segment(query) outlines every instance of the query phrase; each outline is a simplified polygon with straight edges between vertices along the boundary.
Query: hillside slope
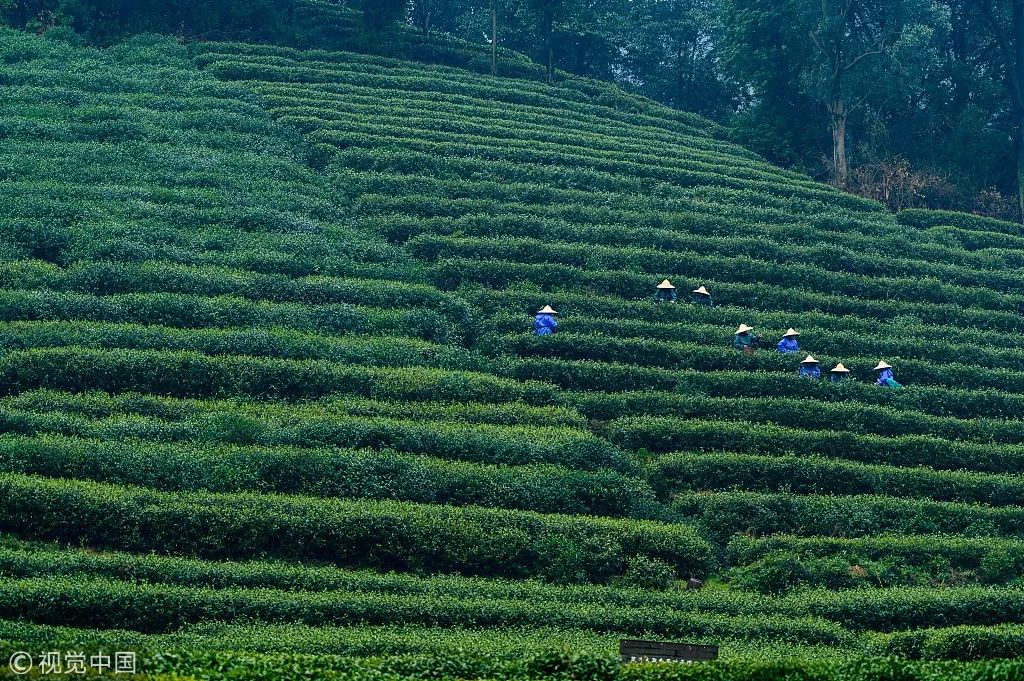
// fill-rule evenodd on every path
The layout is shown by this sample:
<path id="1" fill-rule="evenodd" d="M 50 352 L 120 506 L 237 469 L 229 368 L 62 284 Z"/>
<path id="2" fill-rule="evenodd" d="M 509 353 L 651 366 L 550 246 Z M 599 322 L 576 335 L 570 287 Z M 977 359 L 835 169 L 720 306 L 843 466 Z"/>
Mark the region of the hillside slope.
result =
<path id="1" fill-rule="evenodd" d="M 727 658 L 756 654 L 960 656 L 964 635 L 978 641 L 970 656 L 1010 656 L 1023 652 L 1024 452 L 1019 234 L 982 221 L 896 219 L 878 206 L 778 169 L 715 136 L 700 120 L 584 81 L 544 83 L 350 53 L 211 43 L 186 47 L 153 36 L 101 52 L 0 31 L 2 148 L 0 396 L 0 638 L 24 643 L 169 649 L 372 654 L 467 649 L 509 657 L 551 643 L 607 655 L 623 635 L 721 643 Z M 791 325 L 826 370 L 841 360 L 858 380 L 838 385 L 797 378 L 799 357 L 732 351 L 733 329 L 743 321 L 774 341 Z M 653 305 L 654 286 L 662 279 L 714 292 L 716 307 Z M 560 333 L 543 339 L 530 334 L 532 312 L 546 303 L 560 310 Z M 879 358 L 894 364 L 904 391 L 870 385 Z M 711 581 L 698 593 L 674 584 L 691 576 Z"/>

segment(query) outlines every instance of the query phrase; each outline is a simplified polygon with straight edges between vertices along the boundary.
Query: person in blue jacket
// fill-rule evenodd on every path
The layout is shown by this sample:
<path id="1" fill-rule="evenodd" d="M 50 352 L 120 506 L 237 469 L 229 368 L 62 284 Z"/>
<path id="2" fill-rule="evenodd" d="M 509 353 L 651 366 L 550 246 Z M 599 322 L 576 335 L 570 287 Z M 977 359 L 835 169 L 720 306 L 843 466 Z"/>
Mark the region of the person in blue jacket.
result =
<path id="1" fill-rule="evenodd" d="M 800 349 L 797 337 L 801 334 L 791 327 L 786 332 L 777 345 L 777 351 L 780 353 L 786 353 L 786 354 L 799 352 Z"/>
<path id="2" fill-rule="evenodd" d="M 548 305 L 547 305 L 536 313 L 534 324 L 535 333 L 539 336 L 545 336 L 553 334 L 557 328 L 558 324 L 555 317 L 558 313 Z"/>
<path id="3" fill-rule="evenodd" d="M 818 361 L 809 354 L 806 359 L 801 362 L 799 373 L 799 376 L 803 378 L 814 379 L 820 379 L 820 369 Z"/>
<path id="4" fill-rule="evenodd" d="M 711 295 L 708 291 L 705 286 L 702 285 L 691 292 L 691 303 L 693 304 L 710 307 L 715 307 Z"/>
<path id="5" fill-rule="evenodd" d="M 846 381 L 849 377 L 850 371 L 842 363 L 838 363 L 830 372 L 829 380 L 836 383 Z"/>
<path id="6" fill-rule="evenodd" d="M 896 388 L 902 388 L 903 386 L 895 380 L 893 375 L 892 366 L 884 361 L 880 361 L 874 370 L 879 371 L 880 373 L 876 385 L 883 387 Z"/>
<path id="7" fill-rule="evenodd" d="M 677 299 L 676 286 L 675 288 L 667 278 L 662 283 L 657 286 L 657 290 L 655 296 L 655 303 L 676 303 Z"/>

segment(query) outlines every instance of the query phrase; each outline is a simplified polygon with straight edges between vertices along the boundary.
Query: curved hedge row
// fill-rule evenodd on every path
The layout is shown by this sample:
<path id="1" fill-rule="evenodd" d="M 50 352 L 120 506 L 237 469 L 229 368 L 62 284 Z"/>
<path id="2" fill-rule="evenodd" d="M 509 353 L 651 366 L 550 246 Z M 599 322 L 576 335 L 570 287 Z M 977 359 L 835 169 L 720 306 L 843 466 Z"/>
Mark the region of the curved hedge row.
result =
<path id="1" fill-rule="evenodd" d="M 574 608 L 565 604 L 425 598 L 337 592 L 287 592 L 265 589 L 205 589 L 169 586 L 153 586 L 107 580 L 50 578 L 14 580 L 0 585 L 0 616 L 12 617 L 27 612 L 32 621 L 63 625 L 129 629 L 149 633 L 172 631 L 186 624 L 202 621 L 293 623 L 321 626 L 325 625 L 428 624 L 435 626 L 481 626 L 552 625 L 599 631 L 631 631 L 670 635 L 677 631 L 698 630 L 708 635 L 841 645 L 852 637 L 840 628 L 817 618 L 790 618 L 778 615 L 734 616 L 677 612 L 660 609 Z"/>
<path id="2" fill-rule="evenodd" d="M 25 321 L 29 320 L 66 321 L 74 320 L 99 322 L 156 324 L 179 328 L 266 327 L 287 327 L 298 330 L 353 334 L 390 334 L 418 336 L 429 340 L 451 343 L 462 339 L 451 319 L 438 312 L 426 309 L 385 310 L 341 304 L 306 305 L 291 303 L 254 302 L 239 298 L 167 293 L 132 294 L 101 296 L 64 292 L 20 291 L 0 291 L 0 321 Z"/>
<path id="3" fill-rule="evenodd" d="M 525 426 L 566 427 L 583 430 L 587 425 L 586 419 L 575 410 L 567 407 L 534 407 L 520 402 L 498 403 L 450 402 L 406 402 L 395 400 L 383 401 L 347 396 L 295 403 L 250 401 L 241 399 L 219 400 L 183 399 L 133 393 L 112 395 L 104 392 L 72 393 L 38 390 L 0 399 L 0 405 L 10 409 L 42 414 L 62 412 L 96 419 L 122 415 L 135 415 L 171 421 L 198 420 L 226 413 L 267 423 L 290 425 L 306 419 L 342 416 L 390 418 L 412 420 L 446 420 L 466 424 L 478 423 L 511 426 Z"/>
<path id="4" fill-rule="evenodd" d="M 780 354 L 769 348 L 755 354 L 738 353 L 731 346 L 731 329 L 723 329 L 718 342 L 712 347 L 703 344 L 614 338 L 607 336 L 561 332 L 551 337 L 539 337 L 533 334 L 482 338 L 476 346 L 494 356 L 507 354 L 523 357 L 539 357 L 630 364 L 646 367 L 669 368 L 677 370 L 690 369 L 706 372 L 743 370 L 748 371 L 796 371 L 803 356 Z M 941 385 L 956 388 L 967 386 L 976 389 L 989 388 L 1017 393 L 1024 378 L 1020 371 L 1006 368 L 990 369 L 961 363 L 939 364 L 911 359 L 899 361 L 899 379 L 909 384 Z M 876 376 L 870 369 L 877 360 L 878 354 L 862 356 L 833 356 L 815 347 L 814 355 L 826 369 L 841 361 L 854 371 L 852 376 L 874 381 Z"/>
<path id="5" fill-rule="evenodd" d="M 236 355 L 297 360 L 323 360 L 336 363 L 388 367 L 418 366 L 484 372 L 493 371 L 495 362 L 464 348 L 396 335 L 384 337 L 372 335 L 337 336 L 280 328 L 176 328 L 158 325 L 76 321 L 0 322 L 0 346 L 4 351 L 69 347 L 109 350 L 119 349 L 185 351 L 214 356 Z"/>
<path id="6" fill-rule="evenodd" d="M 849 495 L 866 494 L 1005 506 L 1018 506 L 1024 497 L 1024 477 L 1008 475 L 987 475 L 957 471 L 936 471 L 926 468 L 900 468 L 893 466 L 873 466 L 811 457 L 785 456 L 757 456 L 717 453 L 713 454 L 675 454 L 662 457 L 649 467 L 648 477 L 659 496 L 667 499 L 674 493 L 685 490 L 726 490 L 741 489 L 753 492 L 788 492 L 794 494 Z"/>
<path id="7" fill-rule="evenodd" d="M 541 512 L 619 517 L 648 516 L 655 512 L 653 493 L 643 481 L 608 471 L 573 471 L 554 465 L 517 466 L 513 468 L 454 462 L 384 451 L 186 444 L 174 445 L 128 440 L 102 441 L 45 435 L 33 437 L 8 435 L 0 437 L 0 471 L 142 486 L 165 491 L 254 492 L 297 494 L 328 498 L 397 500 L 427 504 L 470 505 Z"/>
<path id="8" fill-rule="evenodd" d="M 703 279 L 723 302 L 742 301 L 744 307 L 766 310 L 786 310 L 793 314 L 816 311 L 837 315 L 849 315 L 880 320 L 906 316 L 931 324 L 964 326 L 1007 332 L 1017 332 L 1020 321 L 1016 312 L 976 309 L 950 304 L 857 298 L 767 284 L 735 283 Z M 443 290 L 453 290 L 465 284 L 501 288 L 528 283 L 553 292 L 589 291 L 631 299 L 651 292 L 652 283 L 663 277 L 687 281 L 700 277 L 698 272 L 667 272 L 647 274 L 615 270 L 591 270 L 573 266 L 548 263 L 539 264 L 495 259 L 487 255 L 481 260 L 461 256 L 443 259 L 431 265 L 428 275 L 434 284 Z M 930 285 L 921 283 L 922 296 L 927 296 Z"/>
<path id="9" fill-rule="evenodd" d="M 802 292 L 821 295 L 841 295 L 872 300 L 900 300 L 904 305 L 916 303 L 976 309 L 1007 312 L 1018 310 L 1024 297 L 1014 294 L 1002 294 L 989 288 L 948 285 L 938 278 L 917 275 L 912 278 L 885 277 L 831 271 L 805 261 L 789 262 L 783 268 L 776 262 L 757 260 L 743 256 L 718 256 L 707 252 L 637 248 L 615 248 L 590 244 L 544 241 L 528 238 L 479 238 L 433 235 L 420 235 L 409 240 L 404 247 L 415 257 L 431 262 L 458 258 L 507 261 L 536 266 L 549 265 L 580 269 L 593 281 L 621 271 L 632 273 L 631 284 L 643 273 L 655 280 L 663 275 L 705 281 L 712 278 L 742 284 L 798 289 Z M 622 282 L 610 290 L 626 295 Z M 633 291 L 649 291 L 651 284 Z M 1002 289 L 1011 286 L 1007 280 L 1001 284 Z"/>
<path id="10" fill-rule="evenodd" d="M 128 487 L 0 473 L 0 529 L 20 537 L 53 540 L 121 550 L 239 559 L 258 557 L 328 562 L 336 565 L 420 573 L 451 572 L 519 578 L 538 577 L 557 582 L 605 582 L 624 573 L 629 558 L 640 556 L 665 561 L 680 575 L 706 575 L 715 566 L 714 548 L 686 525 L 603 519 L 460 507 L 433 506 L 381 501 L 347 501 L 271 495 L 189 493 L 173 494 Z"/>
<path id="11" fill-rule="evenodd" d="M 555 387 L 535 381 L 519 382 L 476 373 L 415 367 L 385 368 L 340 365 L 323 361 L 282 360 L 240 357 L 211 357 L 194 353 L 122 350 L 107 351 L 71 348 L 57 348 L 10 352 L 0 358 L 0 387 L 7 394 L 42 388 L 76 392 L 98 390 L 114 393 L 139 392 L 183 397 L 236 396 L 288 399 L 312 399 L 342 393 L 382 399 L 433 400 L 460 400 L 483 402 L 523 401 L 529 404 L 548 404 L 554 401 Z"/>
<path id="12" fill-rule="evenodd" d="M 808 430 L 764 424 L 755 425 L 738 421 L 695 420 L 665 417 L 629 417 L 610 421 L 605 434 L 610 441 L 626 449 L 645 449 L 660 453 L 682 450 L 744 452 L 776 457 L 788 454 L 897 466 L 925 466 L 953 471 L 968 468 L 972 470 L 1015 474 L 1024 473 L 1024 446 L 957 442 L 921 435 L 897 436 L 860 435 L 836 430 Z"/>
<path id="13" fill-rule="evenodd" d="M 911 535 L 961 534 L 969 536 L 1023 538 L 1024 509 L 1017 507 L 995 508 L 979 505 L 872 496 L 829 496 L 778 494 L 743 492 L 720 492 L 715 494 L 687 493 L 676 495 L 671 508 L 680 519 L 697 523 L 711 536 L 721 543 L 727 542 L 734 534 L 742 532 L 757 536 L 778 533 L 806 536 L 845 537 L 900 534 Z"/>
<path id="14" fill-rule="evenodd" d="M 605 440 L 585 432 L 562 428 L 531 426 L 523 427 L 366 417 L 326 416 L 309 417 L 293 422 L 268 415 L 261 418 L 258 412 L 213 411 L 176 421 L 140 416 L 93 419 L 66 413 L 36 413 L 0 408 L 0 419 L 5 431 L 26 434 L 48 432 L 88 438 L 113 439 L 127 438 L 171 442 L 198 442 L 315 448 L 329 447 L 387 449 L 405 453 L 429 455 L 443 459 L 502 465 L 555 464 L 588 470 L 606 468 L 628 472 L 632 466 L 624 453 Z"/>

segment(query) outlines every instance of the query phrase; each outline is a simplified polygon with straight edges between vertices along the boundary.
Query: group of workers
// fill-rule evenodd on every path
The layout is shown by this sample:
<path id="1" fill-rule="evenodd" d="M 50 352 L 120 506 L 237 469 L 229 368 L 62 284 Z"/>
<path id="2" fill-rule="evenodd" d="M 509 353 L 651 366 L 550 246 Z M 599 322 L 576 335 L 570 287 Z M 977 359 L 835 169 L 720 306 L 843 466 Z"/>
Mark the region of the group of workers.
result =
<path id="1" fill-rule="evenodd" d="M 761 338 L 753 334 L 754 328 L 745 324 L 740 324 L 734 336 L 733 347 L 739 351 L 748 352 L 754 352 L 760 344 Z M 784 354 L 794 354 L 800 352 L 800 348 L 798 340 L 800 333 L 791 327 L 785 333 L 782 338 L 776 345 L 777 352 Z M 895 380 L 893 373 L 893 367 L 884 361 L 880 361 L 873 370 L 880 372 L 875 384 L 883 387 L 898 388 L 903 386 Z M 812 355 L 808 354 L 806 358 L 800 363 L 799 376 L 810 379 L 818 379 L 822 376 L 819 363 Z M 829 380 L 833 382 L 840 382 L 848 379 L 851 372 L 842 363 L 838 363 L 829 373 Z"/>
<path id="2" fill-rule="evenodd" d="M 749 353 L 756 352 L 763 339 L 753 333 L 754 328 L 741 323 L 734 335 L 733 346 L 736 350 Z M 548 304 L 535 314 L 534 328 L 537 336 L 551 335 L 559 327 L 555 317 L 558 313 Z M 800 352 L 799 337 L 801 333 L 790 327 L 776 346 L 777 353 L 792 354 Z M 880 361 L 873 371 L 879 372 L 875 385 L 891 388 L 899 388 L 903 386 L 894 379 L 893 367 L 884 361 Z M 667 279 L 658 285 L 654 299 L 656 303 L 677 303 L 676 287 Z M 809 353 L 806 358 L 800 363 L 799 376 L 814 380 L 820 379 L 821 373 L 819 362 Z M 705 285 L 691 291 L 691 303 L 704 306 L 713 307 L 713 300 Z M 849 378 L 851 371 L 839 362 L 829 373 L 829 381 L 834 382 L 841 382 Z"/>

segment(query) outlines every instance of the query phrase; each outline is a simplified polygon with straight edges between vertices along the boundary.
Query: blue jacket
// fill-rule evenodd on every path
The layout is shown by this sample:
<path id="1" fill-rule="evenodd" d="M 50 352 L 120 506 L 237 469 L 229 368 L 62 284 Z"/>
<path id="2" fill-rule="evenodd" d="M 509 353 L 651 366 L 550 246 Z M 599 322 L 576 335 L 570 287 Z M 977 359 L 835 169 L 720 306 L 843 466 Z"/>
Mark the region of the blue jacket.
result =
<path id="1" fill-rule="evenodd" d="M 817 365 L 801 365 L 799 372 L 800 377 L 815 379 L 820 378 L 820 367 Z"/>
<path id="2" fill-rule="evenodd" d="M 558 325 L 553 315 L 547 314 L 540 314 L 535 317 L 534 327 L 537 336 L 542 336 L 551 335 L 557 327 Z"/>
<path id="3" fill-rule="evenodd" d="M 776 346 L 779 353 L 794 353 L 799 351 L 799 343 L 795 338 L 783 337 Z"/>
<path id="4" fill-rule="evenodd" d="M 895 380 L 891 368 L 882 370 L 878 380 L 877 379 L 876 385 L 884 387 L 897 388 L 904 387 Z"/>

